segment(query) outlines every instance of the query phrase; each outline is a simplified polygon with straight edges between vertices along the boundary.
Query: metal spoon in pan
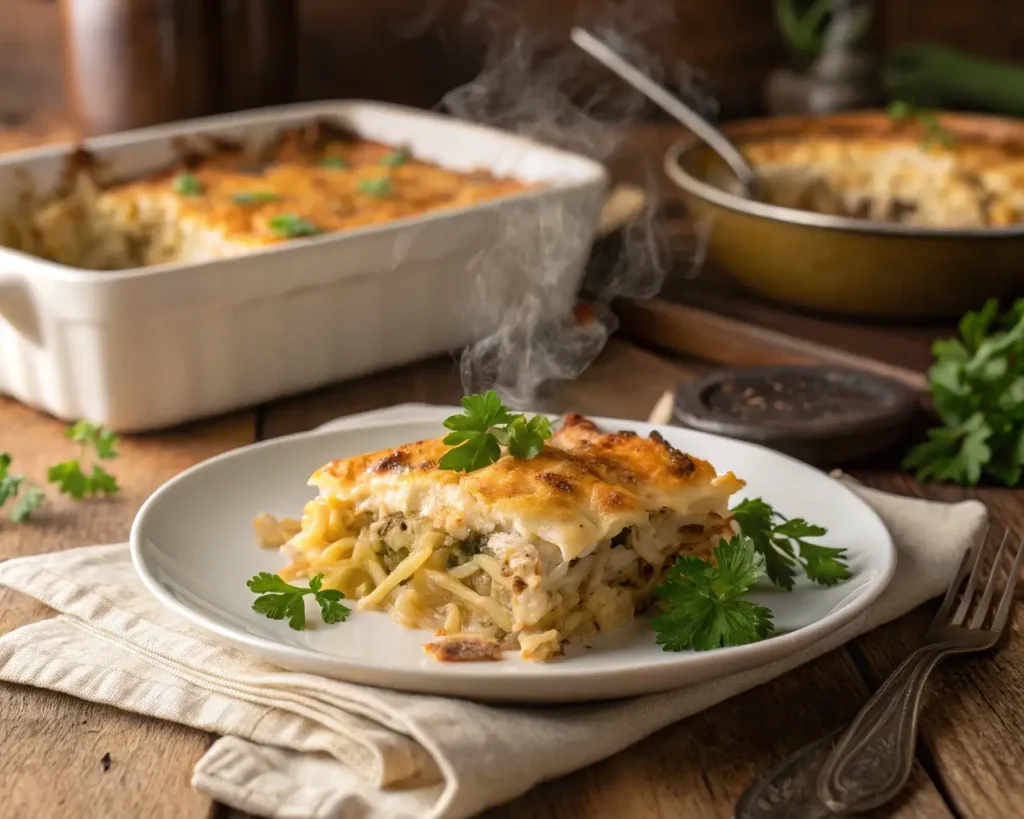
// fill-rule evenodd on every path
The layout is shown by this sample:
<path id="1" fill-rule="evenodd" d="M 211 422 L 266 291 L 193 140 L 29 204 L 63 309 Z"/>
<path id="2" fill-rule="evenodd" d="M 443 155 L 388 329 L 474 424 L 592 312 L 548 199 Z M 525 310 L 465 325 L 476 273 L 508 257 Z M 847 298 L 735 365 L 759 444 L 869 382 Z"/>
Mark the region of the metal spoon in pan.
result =
<path id="1" fill-rule="evenodd" d="M 742 187 L 742 195 L 752 199 L 757 175 L 733 143 L 719 130 L 694 110 L 625 60 L 611 48 L 582 28 L 574 27 L 569 34 L 575 44 L 639 91 L 696 134 L 722 158 L 737 176 Z"/>

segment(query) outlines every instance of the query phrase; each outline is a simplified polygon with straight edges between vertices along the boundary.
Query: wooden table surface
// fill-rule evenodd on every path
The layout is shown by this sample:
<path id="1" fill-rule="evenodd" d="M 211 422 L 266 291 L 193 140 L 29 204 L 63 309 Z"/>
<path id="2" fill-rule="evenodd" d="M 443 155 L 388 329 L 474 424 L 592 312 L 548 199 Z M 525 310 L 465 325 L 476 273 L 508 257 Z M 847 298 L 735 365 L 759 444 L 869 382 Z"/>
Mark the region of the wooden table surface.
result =
<path id="1" fill-rule="evenodd" d="M 849 720 L 895 665 L 919 643 L 934 606 L 928 605 L 772 682 L 668 728 L 605 761 L 551 783 L 487 814 L 492 817 L 632 817 L 727 817 L 746 784 L 792 750 Z M 172 817 L 186 819 L 238 816 L 190 789 L 191 768 L 214 739 L 208 734 L 36 689 L 0 683 L 0 816 L 4 819 L 103 817 Z M 77 501 L 54 499 L 27 524 L 15 525 L 0 517 L 0 559 L 126 539 L 135 510 L 157 486 L 189 465 L 238 446 L 310 428 L 337 416 L 409 401 L 454 402 L 462 391 L 448 356 L 169 431 L 125 438 L 112 468 L 124 490 L 112 499 Z M 1010 817 L 1024 815 L 1024 648 L 1018 634 L 1024 624 L 1024 607 L 1017 606 L 1010 641 L 993 655 L 945 661 L 929 685 L 914 778 L 899 803 L 878 815 L 941 817 Z M 579 380 L 554 387 L 549 408 L 643 420 L 664 390 L 707 370 L 707 364 L 668 358 L 616 338 Z M 47 465 L 70 457 L 62 423 L 0 397 L 0 451 L 10 451 L 19 470 L 43 484 Z M 884 458 L 850 471 L 869 485 L 899 493 L 951 500 L 978 496 L 990 506 L 994 524 L 1024 531 L 1024 491 L 919 486 Z M 48 609 L 18 594 L 0 588 L 0 633 L 52 615 Z M 100 761 L 108 752 L 113 763 L 106 771 Z"/>

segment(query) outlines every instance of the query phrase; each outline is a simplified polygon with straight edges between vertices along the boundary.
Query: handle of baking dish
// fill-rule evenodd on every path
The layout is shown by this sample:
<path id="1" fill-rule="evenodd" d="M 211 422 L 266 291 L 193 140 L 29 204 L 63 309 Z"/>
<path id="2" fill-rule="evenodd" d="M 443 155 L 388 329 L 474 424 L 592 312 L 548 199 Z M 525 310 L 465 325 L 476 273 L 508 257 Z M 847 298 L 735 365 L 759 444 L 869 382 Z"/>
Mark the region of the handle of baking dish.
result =
<path id="1" fill-rule="evenodd" d="M 0 320 L 8 324 L 29 341 L 38 344 L 41 338 L 39 321 L 36 308 L 31 298 L 25 274 L 19 270 L 0 266 Z"/>

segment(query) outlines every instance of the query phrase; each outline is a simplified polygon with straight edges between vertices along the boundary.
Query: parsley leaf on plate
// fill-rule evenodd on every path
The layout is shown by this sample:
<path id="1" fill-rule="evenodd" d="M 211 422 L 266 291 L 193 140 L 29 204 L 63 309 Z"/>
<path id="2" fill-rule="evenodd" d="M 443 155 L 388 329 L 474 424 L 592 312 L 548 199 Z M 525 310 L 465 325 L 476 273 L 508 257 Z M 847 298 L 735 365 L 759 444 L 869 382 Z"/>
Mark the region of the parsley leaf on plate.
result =
<path id="1" fill-rule="evenodd" d="M 310 579 L 308 589 L 287 583 L 279 575 L 262 572 L 247 581 L 247 585 L 251 591 L 261 595 L 253 603 L 253 610 L 271 619 L 280 620 L 287 618 L 291 628 L 295 630 L 304 630 L 306 626 L 305 606 L 302 597 L 312 594 L 320 607 L 322 619 L 329 624 L 345 621 L 352 611 L 342 604 L 343 595 L 340 591 L 322 589 L 323 574 L 318 574 Z"/>
<path id="2" fill-rule="evenodd" d="M 527 419 L 525 415 L 511 413 L 494 390 L 485 393 L 465 396 L 462 400 L 464 414 L 449 416 L 442 424 L 451 431 L 444 439 L 444 443 L 455 446 L 443 455 L 438 464 L 441 469 L 467 472 L 482 468 L 497 461 L 501 456 L 501 446 L 505 444 L 513 457 L 527 459 L 535 457 L 542 451 L 544 442 L 552 435 L 549 419 L 541 415 Z"/>
<path id="3" fill-rule="evenodd" d="M 657 642 L 667 651 L 702 650 L 759 642 L 774 633 L 771 610 L 741 597 L 752 587 L 764 570 L 764 560 L 751 539 L 742 535 L 736 535 L 729 541 L 722 539 L 714 552 L 714 563 L 691 556 L 680 556 L 668 571 L 664 581 L 654 589 L 662 610 L 652 620 Z"/>
<path id="4" fill-rule="evenodd" d="M 799 568 L 811 581 L 829 587 L 849 578 L 849 569 L 845 561 L 846 550 L 810 543 L 806 538 L 819 537 L 827 533 L 826 529 L 797 518 L 787 520 L 761 499 L 745 499 L 730 511 L 744 536 L 750 539 L 765 561 L 766 573 L 771 583 L 791 591 Z"/>
<path id="5" fill-rule="evenodd" d="M 929 431 L 927 439 L 913 448 L 904 459 L 904 468 L 913 471 L 919 481 L 947 481 L 964 485 L 974 485 L 986 478 L 1008 486 L 1018 486 L 1024 478 L 1024 299 L 1017 299 L 1005 314 L 1000 315 L 998 302 L 991 298 L 981 309 L 967 313 L 958 324 L 959 337 L 936 341 L 931 348 L 936 361 L 929 371 L 929 388 L 941 425 Z"/>

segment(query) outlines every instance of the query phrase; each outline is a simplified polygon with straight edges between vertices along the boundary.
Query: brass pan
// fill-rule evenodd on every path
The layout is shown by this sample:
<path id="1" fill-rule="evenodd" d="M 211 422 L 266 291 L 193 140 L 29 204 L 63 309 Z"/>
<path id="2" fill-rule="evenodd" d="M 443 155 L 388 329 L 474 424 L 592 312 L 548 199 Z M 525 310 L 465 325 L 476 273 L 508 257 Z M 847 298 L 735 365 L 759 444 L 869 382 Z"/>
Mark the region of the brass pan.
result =
<path id="1" fill-rule="evenodd" d="M 913 226 L 808 212 L 745 199 L 707 181 L 729 179 L 729 170 L 713 152 L 694 137 L 672 145 L 665 158 L 665 173 L 681 190 L 696 226 L 707 231 L 709 261 L 754 291 L 781 302 L 815 310 L 885 319 L 948 318 L 977 306 L 990 296 L 1005 298 L 1024 294 L 1024 224 L 1005 227 L 949 229 Z M 906 132 L 884 112 L 859 112 L 825 116 L 775 117 L 731 123 L 721 129 L 738 144 L 769 138 L 832 134 L 879 136 Z M 950 114 L 939 117 L 943 127 L 958 137 L 1024 145 L 1024 121 L 1000 118 Z"/>

